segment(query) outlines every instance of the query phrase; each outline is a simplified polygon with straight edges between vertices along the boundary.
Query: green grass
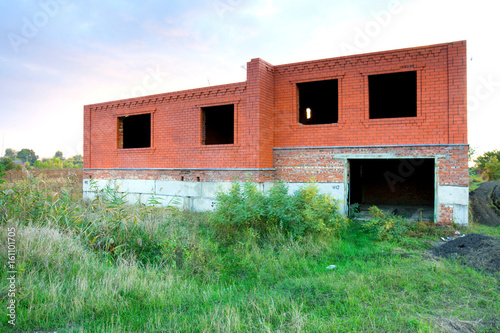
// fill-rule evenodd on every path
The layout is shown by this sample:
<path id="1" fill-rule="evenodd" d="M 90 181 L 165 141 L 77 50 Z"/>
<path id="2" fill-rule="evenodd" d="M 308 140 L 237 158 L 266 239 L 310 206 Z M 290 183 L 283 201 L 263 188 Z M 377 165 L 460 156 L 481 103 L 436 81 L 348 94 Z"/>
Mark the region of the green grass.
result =
<path id="1" fill-rule="evenodd" d="M 500 330 L 500 295 L 498 279 L 470 268 L 455 260 L 440 260 L 429 255 L 428 250 L 440 233 L 436 229 L 390 241 L 378 241 L 353 222 L 338 236 L 323 234 L 292 238 L 275 232 L 263 239 L 251 232 L 240 241 L 230 245 L 220 243 L 210 221 L 211 214 L 169 211 L 146 207 L 120 205 L 118 213 L 104 203 L 85 204 L 76 199 L 64 203 L 31 193 L 32 198 L 48 202 L 36 208 L 43 217 L 43 221 L 28 213 L 29 205 L 16 207 L 16 215 L 31 219 L 9 218 L 11 211 L 0 211 L 0 243 L 5 248 L 8 226 L 17 229 L 17 324 L 14 330 L 7 322 L 8 318 L 2 315 L 1 332 L 52 331 L 65 332 L 447 332 L 452 330 L 486 332 Z M 5 310 L 7 302 L 6 268 L 0 274 L 1 307 Z M 475 225 L 464 232 L 478 232 L 499 236 L 499 229 Z M 92 240 L 99 232 L 105 240 L 97 248 Z M 7 263 L 6 248 L 0 250 L 0 262 Z M 110 238 L 119 248 L 108 247 Z M 117 213 L 124 220 L 117 224 Z M 337 265 L 334 270 L 325 269 L 330 265 Z"/>
<path id="2" fill-rule="evenodd" d="M 479 223 L 470 221 L 468 227 L 463 231 L 466 233 L 475 233 L 484 234 L 495 237 L 500 237 L 500 227 L 491 227 L 479 224 Z"/>

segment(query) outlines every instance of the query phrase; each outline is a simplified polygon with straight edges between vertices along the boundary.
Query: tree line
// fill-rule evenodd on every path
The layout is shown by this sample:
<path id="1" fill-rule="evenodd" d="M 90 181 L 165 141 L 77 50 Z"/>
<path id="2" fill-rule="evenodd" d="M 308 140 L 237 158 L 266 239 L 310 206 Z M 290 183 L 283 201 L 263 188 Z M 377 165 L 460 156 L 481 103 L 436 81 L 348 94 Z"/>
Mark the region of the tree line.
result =
<path id="1" fill-rule="evenodd" d="M 19 170 L 23 168 L 48 169 L 73 168 L 83 168 L 83 155 L 78 154 L 68 158 L 64 158 L 62 151 L 57 151 L 52 158 L 43 158 L 40 160 L 38 155 L 31 149 L 24 148 L 19 151 L 17 151 L 11 148 L 7 148 L 3 158 L 0 158 L 0 167 L 7 171 L 10 170 L 15 169 Z"/>
<path id="2" fill-rule="evenodd" d="M 500 150 L 492 150 L 494 151 L 489 151 L 478 157 L 474 160 L 475 164 L 474 168 L 471 169 L 472 172 L 477 174 L 481 176 L 485 180 L 500 180 Z"/>

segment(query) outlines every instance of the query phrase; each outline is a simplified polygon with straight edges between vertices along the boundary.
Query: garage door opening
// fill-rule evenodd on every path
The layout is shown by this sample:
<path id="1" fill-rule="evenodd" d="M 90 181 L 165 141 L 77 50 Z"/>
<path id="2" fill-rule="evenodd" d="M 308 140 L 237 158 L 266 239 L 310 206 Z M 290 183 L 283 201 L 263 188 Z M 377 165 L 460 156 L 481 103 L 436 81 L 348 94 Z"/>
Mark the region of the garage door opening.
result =
<path id="1" fill-rule="evenodd" d="M 389 213 L 400 215 L 415 220 L 433 220 L 434 215 L 435 179 L 435 170 L 434 159 L 350 159 L 349 164 L 349 203 L 351 209 L 357 211 L 359 218 L 368 217 L 368 207 L 375 206 Z"/>

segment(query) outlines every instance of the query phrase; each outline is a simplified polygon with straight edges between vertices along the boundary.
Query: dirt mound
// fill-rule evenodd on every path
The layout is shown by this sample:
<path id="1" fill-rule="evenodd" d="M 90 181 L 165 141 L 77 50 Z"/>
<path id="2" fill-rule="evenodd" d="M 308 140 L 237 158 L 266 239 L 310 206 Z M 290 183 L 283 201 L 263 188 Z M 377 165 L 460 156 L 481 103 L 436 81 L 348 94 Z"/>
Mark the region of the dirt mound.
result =
<path id="1" fill-rule="evenodd" d="M 500 226 L 500 181 L 493 181 L 480 184 L 478 188 L 470 193 L 469 198 L 474 220 L 481 224 L 491 226 Z"/>
<path id="2" fill-rule="evenodd" d="M 445 243 L 440 246 L 433 249 L 432 253 L 437 256 L 444 257 L 462 257 L 468 265 L 479 270 L 483 270 L 491 273 L 500 272 L 500 238 L 492 237 L 480 234 L 469 234 L 469 235 L 452 240 Z"/>

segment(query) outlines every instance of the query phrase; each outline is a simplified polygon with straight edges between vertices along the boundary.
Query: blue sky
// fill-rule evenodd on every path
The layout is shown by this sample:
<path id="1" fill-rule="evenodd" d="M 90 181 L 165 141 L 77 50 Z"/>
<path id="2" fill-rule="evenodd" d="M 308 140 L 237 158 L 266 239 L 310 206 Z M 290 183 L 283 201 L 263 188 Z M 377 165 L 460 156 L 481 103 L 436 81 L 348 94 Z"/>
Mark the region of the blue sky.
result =
<path id="1" fill-rule="evenodd" d="M 500 48 L 497 38 L 500 28 L 496 2 L 492 0 L 461 1 L 453 0 L 300 1 L 292 0 L 200 0 L 186 1 L 26 0 L 12 1 L 2 0 L 0 6 L 0 156 L 7 149 L 33 148 L 40 157 L 51 157 L 59 149 L 68 157 L 83 152 L 83 105 L 125 98 L 242 81 L 246 79 L 245 65 L 253 58 L 261 58 L 275 65 L 287 63 L 462 40 L 468 40 L 469 143 L 479 152 L 500 148 L 500 136 L 498 132 L 500 121 Z"/>

